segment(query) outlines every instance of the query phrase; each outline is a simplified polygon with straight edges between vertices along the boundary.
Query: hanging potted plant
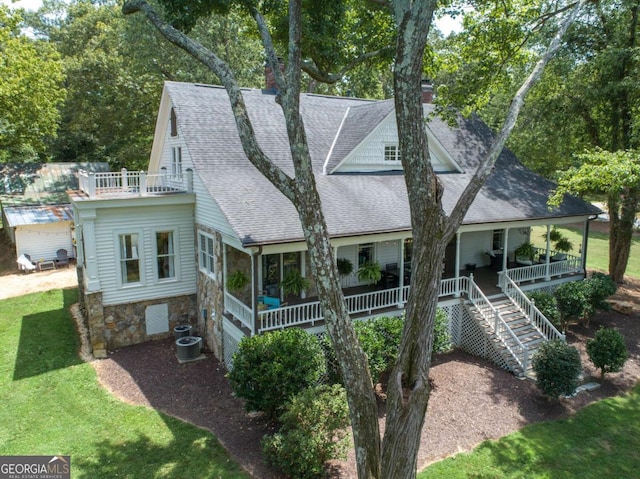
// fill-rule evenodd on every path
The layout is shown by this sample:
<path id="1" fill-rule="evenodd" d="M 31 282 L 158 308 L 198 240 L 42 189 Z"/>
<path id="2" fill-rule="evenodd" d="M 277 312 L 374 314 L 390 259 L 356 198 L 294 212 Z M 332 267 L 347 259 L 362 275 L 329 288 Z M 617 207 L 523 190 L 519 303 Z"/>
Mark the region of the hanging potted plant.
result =
<path id="1" fill-rule="evenodd" d="M 520 259 L 522 260 L 533 261 L 534 257 L 536 253 L 536 248 L 532 243 L 527 241 L 523 243 L 515 249 L 515 256 L 516 260 Z"/>
<path id="2" fill-rule="evenodd" d="M 381 280 L 381 273 L 380 266 L 378 262 L 368 262 L 361 265 L 357 272 L 357 276 L 359 280 L 365 282 L 369 284 L 374 284 Z"/>
<path id="3" fill-rule="evenodd" d="M 562 236 L 555 242 L 554 247 L 557 252 L 567 253 L 573 250 L 573 243 L 567 238 L 563 236 Z"/>
<path id="4" fill-rule="evenodd" d="M 242 290 L 249 283 L 250 279 L 242 270 L 236 270 L 228 276 L 226 284 L 228 290 L 232 292 L 237 292 Z"/>
<path id="5" fill-rule="evenodd" d="M 352 273 L 353 269 L 353 264 L 349 259 L 345 258 L 338 258 L 337 261 L 337 266 L 338 272 L 341 277 L 349 276 Z"/>
<path id="6" fill-rule="evenodd" d="M 281 283 L 282 288 L 285 295 L 289 295 L 290 294 L 298 296 L 304 291 L 310 288 L 310 280 L 302 275 L 298 269 L 291 269 L 284 277 Z"/>

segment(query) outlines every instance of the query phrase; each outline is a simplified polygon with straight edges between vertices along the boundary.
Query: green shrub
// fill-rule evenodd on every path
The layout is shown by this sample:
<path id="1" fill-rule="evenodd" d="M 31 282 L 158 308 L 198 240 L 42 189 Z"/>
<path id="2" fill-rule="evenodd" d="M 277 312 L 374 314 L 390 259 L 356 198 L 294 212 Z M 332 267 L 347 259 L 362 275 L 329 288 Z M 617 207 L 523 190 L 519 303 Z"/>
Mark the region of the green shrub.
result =
<path id="1" fill-rule="evenodd" d="M 535 302 L 535 305 L 546 318 L 557 328 L 561 329 L 562 325 L 560 319 L 560 310 L 559 310 L 556 297 L 552 294 L 542 291 L 528 293 L 528 297 Z"/>
<path id="2" fill-rule="evenodd" d="M 242 339 L 236 352 L 233 356 L 233 367 L 228 376 L 233 392 L 246 401 L 246 410 L 264 411 L 271 419 L 277 416 L 291 396 L 304 389 L 316 384 L 325 372 L 325 361 L 318 339 L 298 328 L 288 329 Z"/>
<path id="3" fill-rule="evenodd" d="M 602 379 L 607 372 L 617 372 L 621 371 L 628 357 L 628 352 L 622 334 L 613 329 L 607 328 L 600 328 L 596 333 L 594 338 L 587 341 L 586 346 L 587 353 L 592 363 L 600 370 Z"/>
<path id="4" fill-rule="evenodd" d="M 538 350 L 533 359 L 533 368 L 536 374 L 537 385 L 544 394 L 553 398 L 556 398 L 562 395 L 570 395 L 574 394 L 578 385 L 578 380 L 582 367 L 579 353 L 577 349 L 561 340 L 554 340 L 543 344 Z"/>
<path id="5" fill-rule="evenodd" d="M 338 384 L 344 386 L 344 382 L 341 370 L 339 365 L 334 347 L 329 335 L 326 333 L 319 337 L 319 341 L 324 355 L 326 367 L 326 372 L 322 382 L 329 385 Z"/>
<path id="6" fill-rule="evenodd" d="M 358 321 L 353 324 L 360 344 L 367 357 L 370 370 L 373 382 L 377 382 L 383 372 L 390 370 L 397 358 L 400 341 L 403 325 L 403 319 L 400 317 L 381 317 L 363 321 Z"/>
<path id="7" fill-rule="evenodd" d="M 446 353 L 452 349 L 452 340 L 449 331 L 449 320 L 445 311 L 439 308 L 438 308 L 436 312 L 434 328 L 433 349 L 432 354 Z"/>
<path id="8" fill-rule="evenodd" d="M 263 453 L 267 461 L 291 477 L 303 479 L 323 477 L 325 470 L 325 463 L 330 460 L 344 458 L 348 443 L 346 429 L 350 422 L 345 390 L 339 385 L 320 385 L 303 391 L 291 399 L 284 413 L 280 416 L 281 430 L 272 436 L 264 436 L 262 443 Z"/>
<path id="9" fill-rule="evenodd" d="M 554 295 L 557 301 L 557 305 L 560 312 L 560 320 L 563 331 L 567 330 L 568 322 L 572 319 L 582 320 L 591 314 L 591 306 L 587 296 L 587 288 L 584 281 L 572 281 L 561 285 L 554 291 Z"/>
<path id="10" fill-rule="evenodd" d="M 616 293 L 617 287 L 616 283 L 611 278 L 611 277 L 602 273 L 594 272 L 592 276 L 584 281 L 585 285 L 585 293 L 590 306 L 589 310 L 591 315 L 598 310 L 602 310 L 606 311 L 610 309 L 610 305 L 605 300 Z"/>

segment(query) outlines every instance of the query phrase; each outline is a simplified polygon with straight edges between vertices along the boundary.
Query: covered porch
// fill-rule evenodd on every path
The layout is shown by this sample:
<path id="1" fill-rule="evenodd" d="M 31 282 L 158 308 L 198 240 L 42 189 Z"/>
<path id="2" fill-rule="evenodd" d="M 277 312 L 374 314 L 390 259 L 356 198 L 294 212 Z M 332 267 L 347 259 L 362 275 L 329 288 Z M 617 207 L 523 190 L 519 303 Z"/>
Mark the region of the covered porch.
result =
<path id="1" fill-rule="evenodd" d="M 583 277 L 585 257 L 554 251 L 549 240 L 547 248 L 536 248 L 529 265 L 516 258 L 515 251 L 521 243 L 530 240 L 530 227 L 521 226 L 517 228 L 460 231 L 448 247 L 443 267 L 443 276 L 438 293 L 439 300 L 443 302 L 463 296 L 471 280 L 488 297 L 502 294 L 504 278 L 508 277 L 524 290 L 533 289 Z M 229 247 L 225 256 L 225 272 L 232 271 L 239 255 L 244 256 L 244 263 L 251 266 L 251 282 L 243 294 L 224 289 L 224 311 L 227 318 L 231 319 L 250 335 L 293 326 L 306 327 L 322 326 L 324 319 L 309 273 L 311 269 L 303 245 L 296 251 L 287 251 L 282 244 L 279 252 L 274 248 L 249 256 Z M 385 314 L 399 314 L 407 303 L 411 281 L 411 238 L 386 238 L 375 241 L 336 245 L 334 251 L 338 262 L 346 260 L 352 264 L 352 269 L 343 269 L 342 284 L 349 312 L 354 318 Z M 358 277 L 357 271 L 365 264 L 378 263 L 381 276 L 378 282 L 371 284 Z M 292 272 L 308 280 L 308 286 L 292 293 L 287 287 Z M 488 251 L 504 251 L 499 262 L 489 255 Z M 585 224 L 585 237 L 589 229 Z M 547 231 L 552 231 L 549 223 Z"/>

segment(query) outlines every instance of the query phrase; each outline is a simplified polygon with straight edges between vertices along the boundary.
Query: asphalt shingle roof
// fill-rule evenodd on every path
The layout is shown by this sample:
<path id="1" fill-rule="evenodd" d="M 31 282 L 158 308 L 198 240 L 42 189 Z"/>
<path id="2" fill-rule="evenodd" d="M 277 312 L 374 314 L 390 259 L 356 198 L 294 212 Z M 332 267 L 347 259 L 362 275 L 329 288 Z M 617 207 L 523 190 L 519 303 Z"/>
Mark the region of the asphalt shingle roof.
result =
<path id="1" fill-rule="evenodd" d="M 195 170 L 244 245 L 297 241 L 304 238 L 296 211 L 286 198 L 253 167 L 243 152 L 226 92 L 222 87 L 167 82 L 165 86 L 177 115 L 179 127 Z M 318 188 L 330 234 L 336 237 L 389 231 L 410 230 L 410 218 L 403 173 L 323 174 L 323 166 L 329 172 L 386 117 L 393 112 L 393 102 L 303 94 L 300 103 Z M 510 151 L 505 150 L 498 159 L 494 171 L 472 205 L 463 223 L 469 224 L 597 214 L 600 210 L 577 198 L 569 199 L 551 213 L 545 205 L 553 184 L 525 168 Z M 460 119 L 457 127 L 451 127 L 437 117 L 429 120 L 428 127 L 464 172 L 439 175 L 445 189 L 443 204 L 445 211 L 450 211 L 490 144 L 493 132 L 478 118 Z M 273 95 L 246 89 L 243 95 L 259 144 L 272 161 L 291 176 L 293 171 L 283 114 Z M 432 105 L 425 105 L 425 113 L 431 112 Z"/>

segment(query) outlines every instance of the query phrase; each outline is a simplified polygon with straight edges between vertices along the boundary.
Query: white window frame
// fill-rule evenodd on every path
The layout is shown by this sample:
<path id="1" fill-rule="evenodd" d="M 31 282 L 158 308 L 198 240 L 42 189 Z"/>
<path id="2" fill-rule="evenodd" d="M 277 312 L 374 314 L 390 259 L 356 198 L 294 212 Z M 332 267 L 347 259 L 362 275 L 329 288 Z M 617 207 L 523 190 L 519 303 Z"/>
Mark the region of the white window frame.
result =
<path id="1" fill-rule="evenodd" d="M 144 248 L 144 238 L 142 229 L 129 229 L 114 232 L 115 236 L 114 242 L 116 247 L 117 269 L 117 275 L 118 283 L 121 288 L 127 288 L 143 286 L 145 284 L 144 265 L 144 256 L 143 252 Z M 123 262 L 134 260 L 134 259 L 138 261 L 139 280 L 130 282 L 124 277 Z M 137 234 L 137 244 L 134 248 L 132 245 L 132 258 L 127 258 L 123 257 L 122 246 L 121 242 L 125 236 L 132 236 Z"/>
<path id="2" fill-rule="evenodd" d="M 366 263 L 360 263 L 360 254 L 361 250 L 367 249 L 371 252 L 369 262 L 376 262 L 376 250 L 375 243 L 371 242 L 372 243 L 366 243 L 358 244 L 356 251 L 357 267 L 358 269 Z"/>
<path id="3" fill-rule="evenodd" d="M 385 163 L 390 164 L 401 164 L 401 158 L 398 143 L 385 143 L 383 149 L 383 159 Z"/>
<path id="4" fill-rule="evenodd" d="M 171 176 L 175 178 L 182 178 L 182 150 L 181 146 L 174 146 L 171 150 Z"/>
<path id="5" fill-rule="evenodd" d="M 215 239 L 211 234 L 198 230 L 198 267 L 201 272 L 215 279 L 216 268 L 215 245 Z"/>
<path id="6" fill-rule="evenodd" d="M 180 266 L 179 256 L 178 229 L 169 227 L 165 228 L 160 227 L 153 230 L 154 251 L 154 277 L 158 283 L 171 282 L 179 281 L 180 275 L 179 264 Z M 162 256 L 166 256 L 172 259 L 173 265 L 173 276 L 162 278 L 160 277 L 159 260 Z M 168 233 L 171 235 L 170 250 L 173 249 L 168 254 L 164 255 L 159 254 L 158 247 L 158 233 Z"/>

